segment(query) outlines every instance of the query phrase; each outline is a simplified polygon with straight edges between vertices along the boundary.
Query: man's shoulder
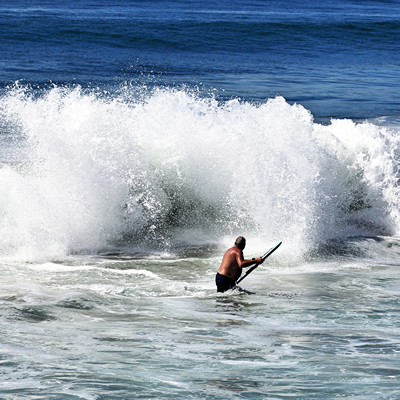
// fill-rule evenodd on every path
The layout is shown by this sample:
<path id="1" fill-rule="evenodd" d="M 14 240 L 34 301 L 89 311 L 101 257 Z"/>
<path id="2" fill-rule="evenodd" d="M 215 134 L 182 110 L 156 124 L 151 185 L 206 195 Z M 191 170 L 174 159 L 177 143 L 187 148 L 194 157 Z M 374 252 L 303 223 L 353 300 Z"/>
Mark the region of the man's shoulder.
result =
<path id="1" fill-rule="evenodd" d="M 234 246 L 230 248 L 226 251 L 229 252 L 241 252 L 241 250 L 236 246 Z"/>
<path id="2" fill-rule="evenodd" d="M 242 254 L 242 250 L 235 246 L 233 247 L 229 249 L 228 249 L 226 253 L 228 254 L 235 255 L 240 255 Z"/>

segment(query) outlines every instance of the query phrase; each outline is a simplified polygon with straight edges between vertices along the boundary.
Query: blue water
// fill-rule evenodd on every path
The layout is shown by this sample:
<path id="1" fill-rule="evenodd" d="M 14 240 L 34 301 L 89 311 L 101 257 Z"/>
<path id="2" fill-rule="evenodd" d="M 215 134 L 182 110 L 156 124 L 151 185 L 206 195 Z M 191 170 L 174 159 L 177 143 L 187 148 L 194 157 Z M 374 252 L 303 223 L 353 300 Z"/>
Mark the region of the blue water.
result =
<path id="1" fill-rule="evenodd" d="M 398 79 L 400 72 L 400 3 L 396 1 L 88 1 L 1 1 L 0 8 L 0 399 L 334 399 L 399 399 L 400 355 L 400 107 Z M 223 255 L 239 234 L 247 237 L 246 258 L 259 256 L 281 240 L 282 246 L 239 285 L 245 290 L 218 294 L 213 281 Z"/>
<path id="2" fill-rule="evenodd" d="M 27 84 L 60 84 L 105 85 L 114 88 L 124 82 L 135 84 L 199 87 L 208 94 L 213 92 L 218 99 L 238 98 L 262 101 L 279 94 L 292 103 L 301 103 L 317 117 L 338 117 L 361 118 L 398 115 L 399 94 L 397 89 L 400 63 L 399 25 L 400 7 L 397 1 L 292 1 L 288 2 L 260 1 L 233 2 L 229 1 L 210 2 L 162 1 L 120 1 L 106 2 L 72 1 L 63 6 L 59 2 L 28 1 L 12 2 L 4 1 L 0 6 L 0 28 L 2 41 L 0 82 L 5 86 L 17 81 Z"/>

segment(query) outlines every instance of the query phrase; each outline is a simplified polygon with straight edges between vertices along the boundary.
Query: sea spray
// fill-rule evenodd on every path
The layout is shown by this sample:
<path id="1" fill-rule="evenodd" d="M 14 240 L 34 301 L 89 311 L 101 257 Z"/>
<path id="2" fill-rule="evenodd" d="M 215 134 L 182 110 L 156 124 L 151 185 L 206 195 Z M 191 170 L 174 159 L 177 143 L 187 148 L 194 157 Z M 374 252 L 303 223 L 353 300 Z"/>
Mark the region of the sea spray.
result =
<path id="1" fill-rule="evenodd" d="M 398 133 L 370 123 L 357 124 L 349 120 L 333 120 L 328 127 L 315 123 L 310 112 L 300 105 L 289 105 L 281 96 L 259 104 L 233 100 L 222 103 L 189 91 L 168 89 L 149 91 L 127 87 L 114 93 L 55 87 L 39 94 L 28 88 L 10 89 L 1 99 L 2 126 L 7 125 L 8 132 L 15 130 L 14 143 L 7 149 L 25 148 L 18 163 L 8 161 L 10 157 L 3 156 L 0 172 L 1 251 L 3 255 L 17 255 L 29 259 L 39 256 L 58 257 L 73 252 L 98 251 L 111 246 L 144 246 L 155 249 L 171 249 L 179 242 L 217 243 L 223 238 L 242 234 L 269 242 L 281 240 L 290 245 L 293 252 L 300 254 L 317 243 L 333 238 L 364 234 L 395 234 L 399 228 L 397 179 L 398 169 Z"/>
<path id="2" fill-rule="evenodd" d="M 343 237 L 362 234 L 383 235 L 392 235 L 397 233 L 399 228 L 399 214 L 397 174 L 398 176 L 398 158 L 397 154 L 399 142 L 398 131 L 392 130 L 366 122 L 357 124 L 350 120 L 332 120 L 329 126 L 315 126 L 314 135 L 322 152 L 321 167 L 316 186 L 319 196 L 320 215 L 329 223 L 320 224 L 322 237 Z"/>

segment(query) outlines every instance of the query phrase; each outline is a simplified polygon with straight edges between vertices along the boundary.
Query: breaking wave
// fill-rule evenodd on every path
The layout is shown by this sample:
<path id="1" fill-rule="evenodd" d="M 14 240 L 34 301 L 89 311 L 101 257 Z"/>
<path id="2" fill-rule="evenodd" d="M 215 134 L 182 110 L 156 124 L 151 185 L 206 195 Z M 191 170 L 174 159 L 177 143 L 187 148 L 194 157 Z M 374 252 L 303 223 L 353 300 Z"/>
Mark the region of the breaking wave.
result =
<path id="1" fill-rule="evenodd" d="M 242 234 L 264 241 L 284 240 L 295 251 L 301 252 L 322 241 L 356 235 L 396 235 L 400 228 L 398 179 L 399 175 L 399 126 L 372 122 L 355 123 L 351 120 L 332 120 L 329 125 L 317 124 L 308 110 L 298 104 L 290 105 L 281 97 L 270 99 L 261 104 L 231 100 L 222 103 L 189 90 L 120 88 L 116 92 L 96 91 L 88 92 L 79 87 L 71 88 L 54 87 L 38 95 L 34 90 L 17 86 L 6 91 L 0 98 L 0 217 L 0 253 L 4 256 L 35 257 L 38 253 L 53 257 L 83 251 L 97 252 L 105 248 L 126 246 L 167 249 L 179 244 L 219 243 L 225 238 Z"/>

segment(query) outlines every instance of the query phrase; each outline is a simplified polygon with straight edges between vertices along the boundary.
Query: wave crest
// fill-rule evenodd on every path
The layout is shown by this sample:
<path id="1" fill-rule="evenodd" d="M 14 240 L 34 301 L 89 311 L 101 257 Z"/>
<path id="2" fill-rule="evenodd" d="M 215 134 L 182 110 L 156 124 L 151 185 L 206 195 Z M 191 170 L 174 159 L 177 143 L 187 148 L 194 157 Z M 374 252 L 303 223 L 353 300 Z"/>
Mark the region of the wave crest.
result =
<path id="1" fill-rule="evenodd" d="M 314 123 L 311 113 L 300 105 L 289 105 L 281 96 L 257 105 L 236 100 L 223 103 L 182 90 L 155 90 L 145 94 L 136 88 L 122 88 L 117 93 L 101 92 L 86 93 L 80 88 L 55 88 L 37 97 L 29 88 L 14 88 L 0 98 L 3 137 L 0 176 L 0 213 L 2 217 L 0 228 L 3 255 L 23 254 L 26 258 L 38 253 L 52 256 L 85 250 L 96 251 L 110 245 L 145 245 L 165 249 L 179 242 L 217 242 L 223 237 L 239 234 L 258 237 L 265 241 L 283 240 L 302 250 L 327 239 L 360 234 L 396 234 L 399 228 L 398 185 L 398 130 L 366 122 L 357 124 L 350 120 L 334 120 L 327 126 Z M 11 161 L 11 154 L 18 154 L 19 159 Z"/>

